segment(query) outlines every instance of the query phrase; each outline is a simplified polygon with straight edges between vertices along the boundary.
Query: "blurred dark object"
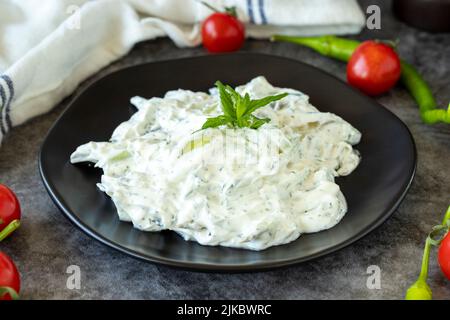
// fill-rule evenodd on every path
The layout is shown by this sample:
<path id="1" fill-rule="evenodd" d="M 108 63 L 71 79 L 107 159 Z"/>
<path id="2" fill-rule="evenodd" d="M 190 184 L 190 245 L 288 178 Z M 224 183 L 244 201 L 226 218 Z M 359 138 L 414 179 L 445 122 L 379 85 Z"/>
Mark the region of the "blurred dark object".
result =
<path id="1" fill-rule="evenodd" d="M 450 0 L 393 0 L 393 9 L 396 16 L 401 20 L 417 28 L 433 32 L 450 32 Z"/>

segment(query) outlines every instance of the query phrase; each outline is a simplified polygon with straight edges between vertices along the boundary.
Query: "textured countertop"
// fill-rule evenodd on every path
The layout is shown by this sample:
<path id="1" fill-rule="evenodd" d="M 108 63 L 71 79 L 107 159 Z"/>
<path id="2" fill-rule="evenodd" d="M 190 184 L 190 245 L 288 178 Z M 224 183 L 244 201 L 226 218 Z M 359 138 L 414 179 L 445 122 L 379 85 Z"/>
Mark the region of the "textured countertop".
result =
<path id="1" fill-rule="evenodd" d="M 415 103 L 404 89 L 397 88 L 377 100 L 402 119 L 412 132 L 418 148 L 418 165 L 416 177 L 408 194 L 398 209 L 388 221 L 360 241 L 340 251 L 319 259 L 284 269 L 258 273 L 236 274 L 217 274 L 189 272 L 139 261 L 107 247 L 92 239 L 71 224 L 58 210 L 47 195 L 38 172 L 38 153 L 45 134 L 70 101 L 71 96 L 49 113 L 12 130 L 0 150 L 0 181 L 15 190 L 22 204 L 23 225 L 14 235 L 0 244 L 0 248 L 14 259 L 22 275 L 22 299 L 108 299 L 112 298 L 163 299 L 179 298 L 194 299 L 211 298 L 246 299 L 402 299 L 406 289 L 418 276 L 425 236 L 432 226 L 440 222 L 450 201 L 450 125 L 427 126 L 420 121 Z M 380 38 L 400 39 L 399 51 L 404 58 L 416 65 L 431 85 L 440 105 L 447 105 L 450 98 L 450 35 L 419 32 L 393 19 L 388 4 L 383 1 L 381 30 L 373 31 L 365 30 L 357 39 Z M 104 74 L 125 66 L 163 59 L 183 57 L 204 54 L 203 48 L 177 49 L 167 38 L 140 44 L 125 57 L 81 84 L 80 90 Z M 341 78 L 345 79 L 345 65 L 318 55 L 307 49 L 289 44 L 260 41 L 248 41 L 243 50 L 268 53 L 300 60 L 325 70 Z M 432 255 L 429 282 L 436 299 L 450 299 L 450 284 L 439 271 L 436 261 Z M 78 265 L 81 271 L 81 288 L 73 291 L 67 288 L 67 268 L 71 265 Z M 366 282 L 368 277 L 367 268 L 376 264 L 381 270 L 381 289 L 368 289 Z M 370 4 L 382 1 L 361 1 L 364 9 Z"/>

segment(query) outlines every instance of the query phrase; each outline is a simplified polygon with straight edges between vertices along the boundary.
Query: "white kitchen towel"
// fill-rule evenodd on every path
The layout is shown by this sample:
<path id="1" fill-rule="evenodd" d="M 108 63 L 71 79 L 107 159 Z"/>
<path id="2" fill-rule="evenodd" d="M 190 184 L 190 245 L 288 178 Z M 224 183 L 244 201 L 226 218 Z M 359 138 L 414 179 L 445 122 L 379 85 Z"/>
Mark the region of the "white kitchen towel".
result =
<path id="1" fill-rule="evenodd" d="M 0 143 L 5 135 L 12 127 L 20 124 L 33 117 L 48 111 L 76 88 L 78 84 L 92 74 L 128 52 L 136 42 L 164 36 L 169 36 L 178 47 L 195 46 L 201 44 L 200 23 L 211 11 L 198 1 L 194 0 L 0 0 Z M 298 35 L 343 34 L 358 33 L 364 25 L 364 16 L 355 0 L 208 0 L 209 3 L 218 8 L 226 6 L 235 6 L 239 17 L 247 25 L 247 37 L 266 38 L 275 33 Z"/>

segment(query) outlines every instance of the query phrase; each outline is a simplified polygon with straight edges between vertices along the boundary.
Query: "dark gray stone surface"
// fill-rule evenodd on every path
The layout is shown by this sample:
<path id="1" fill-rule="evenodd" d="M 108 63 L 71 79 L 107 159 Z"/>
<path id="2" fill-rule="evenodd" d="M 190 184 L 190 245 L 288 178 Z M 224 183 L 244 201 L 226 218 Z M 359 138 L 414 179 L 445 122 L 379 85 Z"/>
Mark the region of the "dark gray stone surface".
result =
<path id="1" fill-rule="evenodd" d="M 49 113 L 14 129 L 8 136 L 0 150 L 0 181 L 8 185 L 16 191 L 23 208 L 23 225 L 14 235 L 0 244 L 0 248 L 15 260 L 22 276 L 22 298 L 27 299 L 90 299 L 131 298 L 146 299 L 165 298 L 302 299 L 402 299 L 406 289 L 418 276 L 424 238 L 432 226 L 439 223 L 450 201 L 450 174 L 448 165 L 450 157 L 450 125 L 427 126 L 420 121 L 415 103 L 404 89 L 397 88 L 377 100 L 401 118 L 411 130 L 417 144 L 419 160 L 417 174 L 409 193 L 394 215 L 382 226 L 360 241 L 340 251 L 314 261 L 285 269 L 259 273 L 237 274 L 211 274 L 182 271 L 139 261 L 101 245 L 70 224 L 60 213 L 48 197 L 38 173 L 37 162 L 39 148 L 48 129 L 67 105 L 70 97 Z M 393 19 L 389 9 L 389 2 L 375 1 L 362 1 L 363 8 L 372 3 L 382 3 L 382 29 L 377 31 L 364 31 L 357 39 L 380 38 L 400 39 L 399 51 L 404 58 L 418 67 L 430 84 L 440 105 L 447 105 L 450 97 L 450 36 L 446 34 L 431 34 L 414 30 Z M 80 90 L 103 74 L 122 67 L 150 61 L 203 54 L 202 48 L 178 49 L 168 39 L 141 43 L 126 56 L 82 84 Z M 345 79 L 345 65 L 320 56 L 308 50 L 291 44 L 271 43 L 264 41 L 248 41 L 243 50 L 268 53 L 297 59 L 321 68 L 341 78 Z M 430 284 L 437 299 L 450 299 L 450 284 L 440 272 L 433 252 L 430 270 Z M 82 274 L 81 290 L 69 290 L 66 286 L 67 277 L 66 268 L 73 264 L 80 266 Z M 381 290 L 371 290 L 366 287 L 367 269 L 371 264 L 381 267 Z"/>

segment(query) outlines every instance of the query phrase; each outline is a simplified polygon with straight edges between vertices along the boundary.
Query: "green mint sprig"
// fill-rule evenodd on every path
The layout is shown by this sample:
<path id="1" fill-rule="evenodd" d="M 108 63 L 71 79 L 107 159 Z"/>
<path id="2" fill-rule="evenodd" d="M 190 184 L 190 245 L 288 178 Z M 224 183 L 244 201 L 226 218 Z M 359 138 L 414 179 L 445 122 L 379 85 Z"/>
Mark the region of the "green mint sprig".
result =
<path id="1" fill-rule="evenodd" d="M 219 91 L 222 110 L 223 114 L 215 117 L 207 118 L 206 122 L 202 126 L 201 130 L 226 125 L 233 128 L 239 127 L 240 128 L 247 127 L 253 129 L 257 129 L 264 124 L 271 120 L 268 118 L 259 118 L 251 114 L 258 109 L 265 106 L 270 103 L 281 99 L 288 95 L 288 93 L 284 93 L 265 97 L 260 99 L 252 100 L 247 92 L 243 97 L 230 86 L 222 84 L 219 80 L 215 84 Z"/>

